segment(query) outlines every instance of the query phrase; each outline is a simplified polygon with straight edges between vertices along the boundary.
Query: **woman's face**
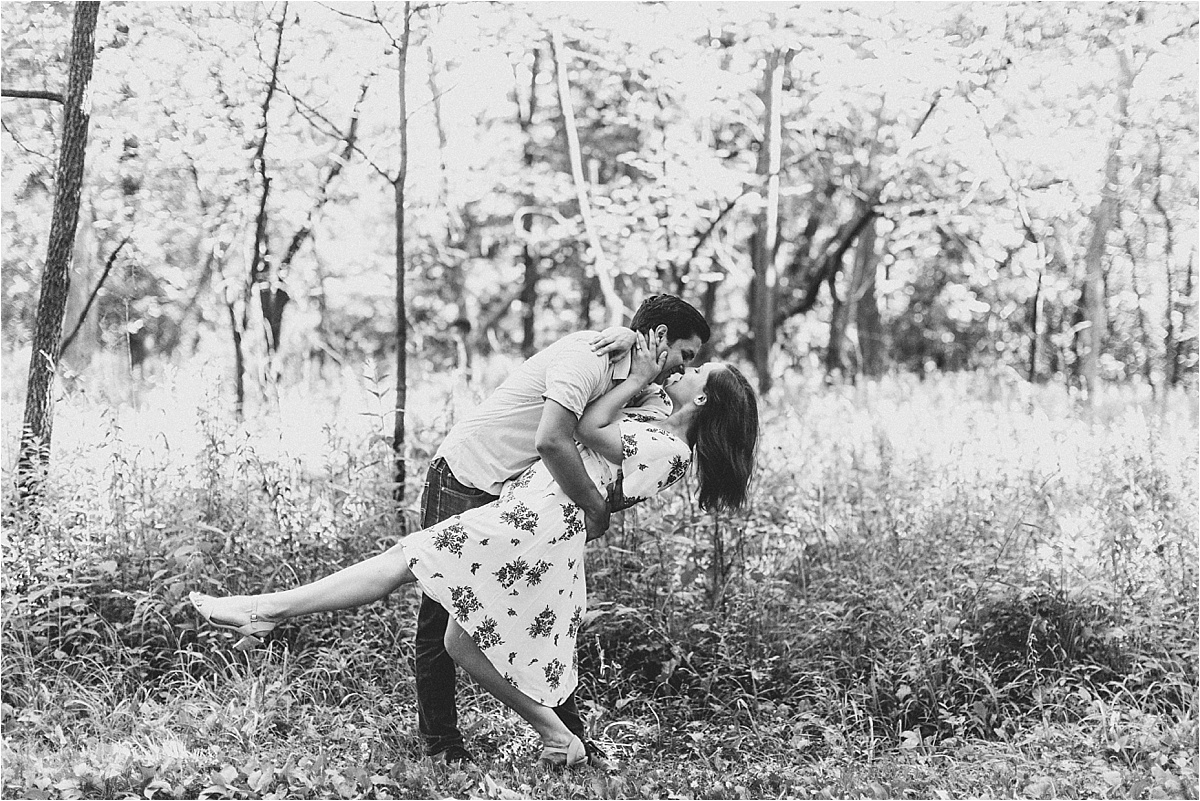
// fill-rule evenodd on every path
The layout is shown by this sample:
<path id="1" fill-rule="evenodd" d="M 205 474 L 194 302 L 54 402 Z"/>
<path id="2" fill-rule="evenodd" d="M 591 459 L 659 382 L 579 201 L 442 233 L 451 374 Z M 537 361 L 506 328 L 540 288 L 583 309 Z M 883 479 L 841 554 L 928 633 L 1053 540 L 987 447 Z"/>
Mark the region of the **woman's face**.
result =
<path id="1" fill-rule="evenodd" d="M 703 393 L 710 375 L 716 371 L 726 369 L 726 364 L 715 362 L 710 362 L 697 367 L 687 369 L 668 378 L 664 387 L 675 408 L 679 408 Z"/>

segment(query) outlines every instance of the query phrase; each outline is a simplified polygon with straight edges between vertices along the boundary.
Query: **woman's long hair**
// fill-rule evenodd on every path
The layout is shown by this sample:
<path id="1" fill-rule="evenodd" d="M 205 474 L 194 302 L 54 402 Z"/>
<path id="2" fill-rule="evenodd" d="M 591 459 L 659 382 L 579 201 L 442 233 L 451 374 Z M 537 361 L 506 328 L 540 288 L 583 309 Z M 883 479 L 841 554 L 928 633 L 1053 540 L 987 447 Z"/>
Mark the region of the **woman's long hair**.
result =
<path id="1" fill-rule="evenodd" d="M 731 365 L 711 373 L 705 385 L 706 403 L 700 407 L 687 433 L 688 443 L 693 450 L 699 487 L 699 505 L 710 511 L 736 508 L 744 503 L 753 468 L 759 425 L 756 395 L 750 384 L 740 371 Z"/>

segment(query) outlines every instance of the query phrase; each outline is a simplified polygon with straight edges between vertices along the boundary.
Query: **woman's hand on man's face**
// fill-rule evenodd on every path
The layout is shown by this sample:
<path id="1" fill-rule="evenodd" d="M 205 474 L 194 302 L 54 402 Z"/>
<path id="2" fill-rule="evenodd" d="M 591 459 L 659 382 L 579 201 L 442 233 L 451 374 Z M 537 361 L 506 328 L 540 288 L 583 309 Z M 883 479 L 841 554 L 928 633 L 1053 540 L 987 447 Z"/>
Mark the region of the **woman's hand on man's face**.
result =
<path id="1" fill-rule="evenodd" d="M 632 350 L 632 359 L 630 371 L 630 376 L 644 384 L 650 383 L 662 370 L 666 362 L 668 354 L 656 331 L 652 328 L 646 336 L 639 332 Z"/>

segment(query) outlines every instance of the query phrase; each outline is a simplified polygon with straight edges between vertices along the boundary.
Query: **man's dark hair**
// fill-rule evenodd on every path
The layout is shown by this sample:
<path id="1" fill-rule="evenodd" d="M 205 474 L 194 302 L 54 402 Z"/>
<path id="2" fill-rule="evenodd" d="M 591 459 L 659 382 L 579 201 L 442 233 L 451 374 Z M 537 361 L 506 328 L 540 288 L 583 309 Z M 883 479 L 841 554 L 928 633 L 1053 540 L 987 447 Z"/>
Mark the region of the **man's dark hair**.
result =
<path id="1" fill-rule="evenodd" d="M 697 335 L 702 343 L 708 341 L 711 335 L 709 324 L 698 310 L 677 296 L 666 294 L 658 294 L 646 298 L 636 311 L 630 326 L 635 331 L 644 332 L 662 325 L 666 325 L 668 342 Z"/>

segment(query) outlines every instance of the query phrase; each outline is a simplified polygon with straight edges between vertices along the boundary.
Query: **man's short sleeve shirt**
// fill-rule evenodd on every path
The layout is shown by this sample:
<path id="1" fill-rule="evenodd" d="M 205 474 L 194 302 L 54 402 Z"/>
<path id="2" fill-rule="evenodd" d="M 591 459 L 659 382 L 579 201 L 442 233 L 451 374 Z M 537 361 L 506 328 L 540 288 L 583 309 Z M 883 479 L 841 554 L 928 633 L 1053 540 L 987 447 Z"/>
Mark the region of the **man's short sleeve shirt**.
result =
<path id="1" fill-rule="evenodd" d="M 590 350 L 594 332 L 580 332 L 566 336 L 522 363 L 471 415 L 454 425 L 436 454 L 446 460 L 455 477 L 465 484 L 498 496 L 503 483 L 521 472 L 537 459 L 535 438 L 546 398 L 553 400 L 579 417 L 588 403 L 606 393 L 615 382 L 629 376 L 629 355 L 615 362 Z M 664 411 L 661 397 L 654 386 L 638 400 L 643 410 L 663 417 L 669 412 L 669 400 Z"/>

